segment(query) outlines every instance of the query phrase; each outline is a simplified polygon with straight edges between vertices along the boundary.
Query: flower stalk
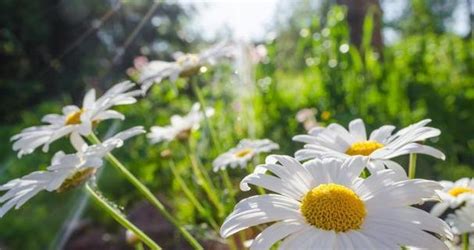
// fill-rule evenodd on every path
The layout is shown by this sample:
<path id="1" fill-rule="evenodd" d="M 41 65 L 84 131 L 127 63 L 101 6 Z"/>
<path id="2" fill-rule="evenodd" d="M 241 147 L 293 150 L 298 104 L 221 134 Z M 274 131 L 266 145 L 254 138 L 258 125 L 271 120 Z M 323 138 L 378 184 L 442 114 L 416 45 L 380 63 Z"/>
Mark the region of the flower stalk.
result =
<path id="1" fill-rule="evenodd" d="M 408 175 L 409 179 L 414 179 L 416 174 L 416 161 L 417 157 L 416 153 L 411 153 L 409 156 L 409 166 Z"/>
<path id="2" fill-rule="evenodd" d="M 182 226 L 178 222 L 167 210 L 165 207 L 146 186 L 142 183 L 131 173 L 128 170 L 112 153 L 108 153 L 106 158 L 111 164 L 113 166 L 133 185 L 147 200 L 161 212 L 161 214 L 177 228 L 183 236 L 194 249 L 204 249 L 195 238 Z M 92 134 L 87 138 L 97 145 L 100 141 L 95 134 Z"/>
<path id="3" fill-rule="evenodd" d="M 212 183 L 209 176 L 206 171 L 203 167 L 198 161 L 196 156 L 191 147 L 189 141 L 186 146 L 187 151 L 193 172 L 197 179 L 199 185 L 202 186 L 212 204 L 215 206 L 218 212 L 218 217 L 221 218 L 225 215 L 225 209 L 220 200 L 217 192 L 215 191 L 217 190 Z"/>
<path id="4" fill-rule="evenodd" d="M 219 231 L 219 227 L 214 219 L 199 201 L 197 197 L 196 197 L 183 179 L 178 171 L 175 166 L 174 162 L 170 161 L 170 168 L 174 177 L 178 183 L 178 184 L 182 189 L 184 193 L 197 210 L 199 213 L 207 219 L 211 227 L 218 232 Z"/>
<path id="5" fill-rule="evenodd" d="M 461 236 L 462 238 L 462 249 L 465 250 L 469 250 L 469 233 L 465 233 Z"/>
<path id="6" fill-rule="evenodd" d="M 205 110 L 206 104 L 200 88 L 199 88 L 196 77 L 190 81 L 194 92 L 198 99 L 199 103 L 200 103 L 202 112 L 203 112 L 204 118 L 205 123 L 208 129 L 211 140 L 218 151 L 221 152 L 221 148 L 220 145 L 217 140 L 214 129 L 211 124 L 206 114 L 205 115 Z M 236 192 L 233 186 L 229 176 L 227 170 L 222 170 L 224 171 L 220 171 L 222 179 L 224 184 L 228 190 L 232 203 L 235 203 L 235 198 Z"/>
<path id="7" fill-rule="evenodd" d="M 100 195 L 88 184 L 86 184 L 85 187 L 87 191 L 95 202 L 105 211 L 120 224 L 135 234 L 140 240 L 140 241 L 144 243 L 149 247 L 154 250 L 158 250 L 163 249 L 157 244 L 142 231 L 138 228 L 131 222 L 128 220 L 119 212 L 114 208 Z"/>

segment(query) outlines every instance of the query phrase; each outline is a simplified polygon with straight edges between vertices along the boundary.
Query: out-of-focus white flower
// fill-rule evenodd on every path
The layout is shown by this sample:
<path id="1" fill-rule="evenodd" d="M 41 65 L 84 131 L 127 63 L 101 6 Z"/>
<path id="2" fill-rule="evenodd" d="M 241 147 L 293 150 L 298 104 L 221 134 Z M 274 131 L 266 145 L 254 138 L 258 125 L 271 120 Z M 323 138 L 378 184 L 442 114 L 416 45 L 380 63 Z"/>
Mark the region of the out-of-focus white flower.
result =
<path id="1" fill-rule="evenodd" d="M 316 113 L 317 115 L 317 110 L 314 108 L 306 108 L 298 111 L 296 115 L 296 118 L 298 122 L 302 123 L 306 131 L 310 131 L 312 129 L 316 127 L 320 127 L 320 126 L 315 117 Z"/>
<path id="2" fill-rule="evenodd" d="M 232 168 L 239 166 L 242 168 L 246 167 L 248 162 L 256 155 L 263 152 L 268 152 L 279 149 L 279 145 L 268 139 L 254 140 L 248 139 L 244 139 L 239 142 L 237 146 L 224 153 L 220 155 L 215 159 L 213 163 L 213 167 L 214 171 L 225 169 L 228 165 Z"/>
<path id="3" fill-rule="evenodd" d="M 441 201 L 433 206 L 431 213 L 436 216 L 440 216 L 449 208 L 454 209 L 460 206 L 465 202 L 470 201 L 474 202 L 474 178 L 462 178 L 455 182 L 447 181 L 440 181 L 440 183 L 443 187 L 443 190 L 437 191 Z"/>
<path id="4" fill-rule="evenodd" d="M 435 191 L 442 188 L 437 182 L 419 179 L 406 180 L 400 178 L 392 169 L 382 170 L 376 175 L 372 175 L 365 179 L 358 177 L 365 167 L 367 159 L 360 156 L 349 158 L 344 161 L 337 159 L 312 160 L 302 165 L 292 157 L 276 155 L 272 155 L 267 158 L 266 164 L 258 166 L 253 173 L 243 179 L 240 186 L 243 191 L 250 190 L 249 184 L 259 186 L 275 193 L 254 196 L 241 200 L 235 207 L 233 212 L 225 219 L 220 231 L 221 237 L 226 237 L 253 226 L 275 222 L 263 230 L 253 241 L 250 249 L 270 249 L 277 241 L 284 240 L 279 246 L 280 249 L 373 249 L 398 249 L 402 246 L 415 247 L 426 249 L 448 249 L 443 242 L 433 234 L 452 239 L 453 236 L 448 225 L 438 218 L 422 210 L 411 206 L 436 195 Z M 268 170 L 273 174 L 265 174 Z"/>
<path id="5" fill-rule="evenodd" d="M 312 129 L 308 135 L 297 135 L 292 139 L 296 141 L 307 143 L 302 150 L 297 151 L 295 155 L 298 160 L 304 160 L 313 159 L 317 157 L 333 157 L 343 159 L 350 158 L 356 156 L 363 156 L 369 158 L 368 170 L 373 174 L 386 168 L 392 169 L 402 176 L 406 176 L 406 171 L 395 161 L 389 160 L 395 157 L 412 153 L 427 154 L 436 158 L 445 159 L 445 155 L 440 151 L 432 147 L 418 143 L 429 138 L 435 137 L 440 134 L 440 130 L 435 128 L 424 126 L 432 120 L 426 119 L 402 129 L 392 135 L 392 131 L 396 128 L 388 124 L 373 131 L 368 139 L 364 123 L 361 119 L 357 119 L 350 122 L 349 127 L 349 131 L 340 125 L 335 123 L 331 124 L 325 128 L 320 127 Z"/>
<path id="6" fill-rule="evenodd" d="M 262 44 L 256 46 L 255 47 L 253 46 L 250 47 L 250 58 L 252 63 L 256 64 L 261 62 L 265 62 L 269 58 L 267 57 L 268 53 L 267 48 Z"/>
<path id="7" fill-rule="evenodd" d="M 134 127 L 119 133 L 99 144 L 88 146 L 78 134 L 72 134 L 71 138 L 71 142 L 77 152 L 73 154 L 66 154 L 61 151 L 56 153 L 53 158 L 50 166 L 44 171 L 35 171 L 21 178 L 12 180 L 5 184 L 0 186 L 0 191 L 7 191 L 0 198 L 0 203 L 4 203 L 0 208 L 0 218 L 14 207 L 17 209 L 34 196 L 41 191 L 51 191 L 64 192 L 79 185 L 94 176 L 96 170 L 103 165 L 103 157 L 115 148 L 122 146 L 124 140 L 134 136 L 145 132 L 142 127 Z"/>
<path id="8" fill-rule="evenodd" d="M 190 112 L 186 116 L 174 115 L 170 118 L 171 124 L 163 127 L 159 126 L 155 126 L 151 127 L 150 131 L 147 135 L 151 143 L 158 143 L 164 141 L 171 141 L 176 138 L 182 140 L 187 139 L 192 131 L 198 129 L 202 120 L 205 118 L 201 109 L 199 103 L 195 103 L 192 107 Z M 214 113 L 214 108 L 206 108 L 204 113 L 207 117 L 211 117 Z"/>
<path id="9" fill-rule="evenodd" d="M 23 155 L 32 153 L 37 148 L 43 144 L 43 152 L 48 151 L 50 143 L 70 134 L 75 133 L 85 136 L 89 135 L 92 131 L 93 126 L 101 121 L 109 119 L 125 119 L 124 115 L 114 110 L 109 109 L 114 106 L 132 104 L 136 102 L 135 96 L 140 94 L 140 90 L 129 90 L 135 85 L 127 81 L 115 85 L 110 89 L 104 93 L 104 95 L 96 99 L 96 94 L 94 89 L 88 91 L 83 100 L 82 108 L 74 105 L 65 106 L 62 110 L 63 114 L 49 114 L 43 117 L 42 121 L 47 124 L 24 129 L 18 134 L 12 137 L 11 140 L 15 141 L 13 145 L 13 150 L 18 151 L 18 158 Z"/>
<path id="10" fill-rule="evenodd" d="M 220 43 L 198 54 L 191 54 L 175 53 L 175 61 L 171 62 L 161 61 L 151 61 L 137 69 L 139 72 L 139 81 L 144 94 L 154 83 L 158 83 L 167 78 L 174 82 L 179 77 L 188 77 L 198 73 L 202 66 L 215 64 L 219 59 L 232 57 L 235 52 L 235 46 L 224 43 Z"/>
<path id="11" fill-rule="evenodd" d="M 455 211 L 454 214 L 449 214 L 446 220 L 451 226 L 452 228 L 453 233 L 460 235 L 466 233 L 473 233 L 474 231 L 474 201 L 471 201 L 466 203 L 463 207 Z"/>

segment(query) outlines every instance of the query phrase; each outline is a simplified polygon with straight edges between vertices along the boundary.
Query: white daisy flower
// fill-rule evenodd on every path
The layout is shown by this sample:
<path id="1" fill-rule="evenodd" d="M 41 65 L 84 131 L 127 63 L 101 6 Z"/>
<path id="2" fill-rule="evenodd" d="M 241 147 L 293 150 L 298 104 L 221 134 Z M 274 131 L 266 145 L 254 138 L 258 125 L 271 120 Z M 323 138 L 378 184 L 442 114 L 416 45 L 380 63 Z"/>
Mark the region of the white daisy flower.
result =
<path id="1" fill-rule="evenodd" d="M 155 126 L 151 127 L 151 131 L 147 136 L 152 144 L 157 143 L 164 141 L 171 141 L 177 138 L 181 140 L 187 139 L 192 131 L 198 129 L 202 120 L 205 118 L 201 109 L 199 103 L 194 103 L 190 111 L 186 116 L 174 115 L 170 118 L 171 124 L 163 127 L 159 126 Z M 204 113 L 207 117 L 211 117 L 214 113 L 214 108 L 206 108 Z"/>
<path id="2" fill-rule="evenodd" d="M 443 190 L 437 191 L 441 201 L 433 206 L 431 213 L 434 215 L 439 217 L 441 215 L 449 208 L 454 209 L 458 207 L 467 201 L 474 201 L 474 178 L 462 178 L 455 182 L 447 181 L 440 181 L 439 183 L 443 186 Z"/>
<path id="3" fill-rule="evenodd" d="M 253 241 L 250 249 L 268 249 L 277 242 L 283 239 L 279 249 L 398 249 L 402 246 L 410 246 L 429 249 L 447 249 L 443 242 L 431 233 L 444 237 L 452 238 L 449 226 L 442 220 L 424 211 L 411 206 L 436 195 L 435 191 L 442 188 L 437 182 L 418 179 L 406 180 L 399 177 L 394 171 L 389 169 L 380 171 L 378 175 L 372 175 L 365 179 L 358 177 L 366 164 L 364 157 L 353 157 L 344 161 L 337 159 L 312 160 L 302 165 L 292 157 L 274 155 L 267 157 L 266 164 L 258 166 L 254 172 L 243 179 L 240 186 L 243 191 L 250 190 L 248 184 L 259 186 L 276 193 L 253 196 L 240 201 L 224 222 L 220 231 L 221 237 L 227 237 L 240 231 L 261 224 L 276 222 L 262 231 Z M 273 174 L 264 174 L 269 171 Z"/>
<path id="4" fill-rule="evenodd" d="M 144 93 L 155 83 L 158 83 L 167 78 L 174 82 L 179 77 L 188 77 L 198 73 L 202 66 L 215 64 L 218 59 L 231 57 L 235 50 L 234 46 L 224 43 L 220 43 L 198 54 L 193 54 L 175 53 L 175 62 L 157 61 L 151 61 L 137 69 L 139 72 L 139 82 Z"/>
<path id="5" fill-rule="evenodd" d="M 466 203 L 466 205 L 459 209 L 454 212 L 454 214 L 449 214 L 446 220 L 451 226 L 453 231 L 453 233 L 460 235 L 466 233 L 473 233 L 474 231 L 474 201 L 469 201 L 471 202 Z"/>
<path id="6" fill-rule="evenodd" d="M 229 166 L 232 168 L 239 166 L 242 168 L 246 167 L 248 162 L 256 155 L 263 152 L 268 152 L 279 149 L 279 145 L 268 139 L 254 140 L 248 139 L 244 139 L 239 142 L 237 146 L 222 154 L 217 157 L 213 162 L 213 167 L 214 171 L 222 170 Z"/>
<path id="7" fill-rule="evenodd" d="M 41 191 L 51 191 L 63 192 L 79 185 L 90 178 L 93 177 L 97 169 L 103 165 L 103 157 L 115 148 L 122 146 L 124 140 L 134 136 L 145 132 L 142 127 L 134 127 L 117 134 L 102 143 L 90 146 L 86 144 L 82 138 L 77 134 L 71 135 L 71 141 L 77 152 L 73 154 L 66 154 L 61 151 L 55 154 L 49 167 L 44 171 L 35 171 L 21 178 L 12 180 L 5 184 L 0 186 L 0 191 L 6 191 L 0 198 L 0 203 L 4 203 L 0 208 L 0 218 L 14 207 L 17 209 L 34 196 Z"/>
<path id="8" fill-rule="evenodd" d="M 125 119 L 124 115 L 116 111 L 109 109 L 113 106 L 131 104 L 136 102 L 135 96 L 140 94 L 139 90 L 128 91 L 135 85 L 127 81 L 115 85 L 102 96 L 96 100 L 96 94 L 94 89 L 89 90 L 84 98 L 82 108 L 74 105 L 70 105 L 63 108 L 63 114 L 49 114 L 43 117 L 42 121 L 48 124 L 27 128 L 11 138 L 12 141 L 15 141 L 13 145 L 13 150 L 18 151 L 18 158 L 23 155 L 32 153 L 37 148 L 42 145 L 44 153 L 48 151 L 50 143 L 72 133 L 78 133 L 85 136 L 89 135 L 92 131 L 93 126 L 101 121 L 109 119 Z"/>
<path id="9" fill-rule="evenodd" d="M 308 135 L 297 135 L 292 139 L 296 141 L 307 143 L 302 150 L 297 151 L 295 155 L 296 159 L 301 160 L 306 160 L 318 157 L 332 157 L 344 159 L 360 155 L 369 158 L 368 169 L 372 174 L 387 167 L 406 177 L 406 173 L 402 166 L 394 161 L 389 160 L 395 157 L 412 153 L 426 154 L 444 160 L 445 156 L 442 152 L 432 147 L 418 143 L 429 138 L 435 137 L 440 134 L 440 130 L 435 128 L 424 126 L 432 120 L 426 119 L 402 129 L 392 135 L 392 131 L 396 128 L 388 124 L 373 131 L 367 139 L 365 124 L 361 119 L 357 119 L 350 122 L 349 127 L 349 131 L 340 125 L 335 123 L 331 124 L 325 128 L 320 127 L 312 129 Z"/>

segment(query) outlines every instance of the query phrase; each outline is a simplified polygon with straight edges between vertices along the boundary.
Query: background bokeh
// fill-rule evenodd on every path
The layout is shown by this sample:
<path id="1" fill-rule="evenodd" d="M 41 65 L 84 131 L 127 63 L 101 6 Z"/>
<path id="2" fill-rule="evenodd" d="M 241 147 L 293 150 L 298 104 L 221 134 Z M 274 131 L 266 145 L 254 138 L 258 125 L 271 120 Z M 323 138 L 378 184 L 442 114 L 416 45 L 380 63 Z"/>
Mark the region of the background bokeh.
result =
<path id="1" fill-rule="evenodd" d="M 59 113 L 62 106 L 72 103 L 79 104 L 85 91 L 93 87 L 102 92 L 115 83 L 129 78 L 128 71 L 137 57 L 145 56 L 152 60 L 171 60 L 175 51 L 197 52 L 215 42 L 233 39 L 238 40 L 240 57 L 213 66 L 194 79 L 200 86 L 208 104 L 216 109 L 216 115 L 211 119 L 217 131 L 221 150 L 232 147 L 241 138 L 269 138 L 281 144 L 279 152 L 291 155 L 303 145 L 291 141 L 292 136 L 306 132 L 295 116 L 303 108 L 314 108 L 316 121 L 322 126 L 335 121 L 344 125 L 355 118 L 363 118 L 369 130 L 385 124 L 392 124 L 400 127 L 430 117 L 433 125 L 443 132 L 438 139 L 426 142 L 439 148 L 448 156 L 445 162 L 420 155 L 417 176 L 438 180 L 474 176 L 474 71 L 473 8 L 471 0 L 355 1 L 338 0 L 304 1 L 277 1 L 271 22 L 266 24 L 264 34 L 244 40 L 234 34 L 231 29 L 221 29 L 211 41 L 203 30 L 210 27 L 193 28 L 212 2 L 187 1 L 158 3 L 146 0 L 128 1 L 44 1 L 2 0 L 0 6 L 0 140 L 0 183 L 5 182 L 34 170 L 45 168 L 56 150 L 72 151 L 66 140 L 54 143 L 49 153 L 37 152 L 18 160 L 8 139 L 23 128 L 39 124 L 42 116 L 48 113 Z M 128 249 L 124 231 L 94 206 L 79 189 L 65 194 L 40 194 L 17 211 L 12 211 L 0 220 L 0 249 Z M 117 151 L 116 155 L 167 204 L 174 214 L 187 224 L 211 248 L 220 248 L 217 235 L 210 233 L 182 194 L 169 169 L 171 163 L 184 172 L 190 167 L 184 148 L 179 142 L 151 146 L 144 136 L 139 136 Z M 184 114 L 197 99 L 185 78 L 174 82 L 165 81 L 153 88 L 149 96 L 140 100 L 138 104 L 119 108 L 128 118 L 123 122 L 105 122 L 97 128 L 100 135 L 137 125 L 167 125 L 172 114 Z M 98 177 L 98 183 L 105 195 L 115 201 L 135 221 L 167 248 L 182 249 L 186 246 L 169 225 L 143 202 L 137 193 L 112 168 L 105 168 Z M 219 152 L 207 150 L 210 143 L 208 130 L 203 129 L 193 135 L 201 161 L 208 166 Z M 234 169 L 231 173 L 236 184 L 247 171 Z M 163 157 L 165 149 L 172 157 Z M 406 157 L 397 160 L 406 165 Z M 192 183 L 192 175 L 187 180 Z"/>

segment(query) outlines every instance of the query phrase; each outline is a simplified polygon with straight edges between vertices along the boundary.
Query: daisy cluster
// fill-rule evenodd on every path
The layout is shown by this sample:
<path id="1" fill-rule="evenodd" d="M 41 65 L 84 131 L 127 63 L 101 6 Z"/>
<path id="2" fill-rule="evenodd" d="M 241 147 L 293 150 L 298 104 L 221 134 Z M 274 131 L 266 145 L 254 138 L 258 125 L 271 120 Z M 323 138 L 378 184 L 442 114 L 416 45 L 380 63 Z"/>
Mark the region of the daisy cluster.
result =
<path id="1" fill-rule="evenodd" d="M 226 43 L 221 43 L 198 54 L 176 54 L 176 62 L 151 61 L 136 68 L 140 71 L 140 78 L 138 83 L 141 88 L 137 89 L 136 84 L 129 81 L 125 81 L 114 85 L 101 96 L 97 98 L 95 89 L 89 90 L 85 95 L 82 102 L 82 106 L 70 105 L 63 107 L 61 114 L 48 114 L 41 119 L 44 124 L 27 128 L 11 138 L 13 145 L 13 150 L 17 152 L 18 158 L 33 153 L 36 149 L 41 147 L 43 152 L 48 152 L 50 144 L 64 137 L 69 138 L 75 152 L 67 154 L 62 151 L 57 152 L 52 159 L 51 164 L 43 171 L 35 171 L 25 176 L 10 181 L 0 186 L 0 191 L 6 192 L 0 198 L 0 218 L 12 208 L 19 208 L 40 191 L 61 192 L 71 189 L 93 178 L 98 170 L 103 164 L 103 158 L 114 149 L 122 146 L 124 141 L 134 136 L 145 133 L 144 127 L 138 126 L 122 131 L 100 143 L 92 145 L 87 144 L 84 138 L 95 137 L 93 130 L 103 121 L 113 119 L 124 120 L 125 116 L 112 108 L 117 106 L 137 103 L 137 97 L 145 94 L 152 84 L 166 78 L 174 81 L 178 77 L 188 77 L 198 72 L 201 66 L 215 64 L 218 59 L 231 57 L 235 47 Z M 183 117 L 176 115 L 171 118 L 171 125 L 165 127 L 153 126 L 148 136 L 153 143 L 187 138 L 192 131 L 197 129 L 202 119 L 213 115 L 214 111 L 212 108 L 201 108 L 199 104 L 194 104 L 189 114 Z"/>
<path id="2" fill-rule="evenodd" d="M 97 170 L 103 166 L 103 158 L 114 149 L 122 146 L 125 140 L 145 132 L 142 126 L 134 127 L 118 133 L 98 144 L 90 145 L 83 139 L 93 134 L 94 127 L 98 126 L 103 120 L 114 119 L 124 120 L 125 116 L 111 108 L 116 106 L 136 103 L 136 96 L 140 94 L 140 90 L 133 89 L 135 84 L 127 81 L 115 85 L 98 98 L 94 89 L 87 92 L 80 107 L 73 105 L 65 106 L 62 110 L 62 114 L 49 114 L 44 116 L 42 120 L 45 124 L 27 128 L 11 138 L 13 142 L 13 150 L 18 151 L 18 157 L 32 153 L 40 146 L 44 152 L 48 152 L 50 144 L 64 137 L 68 137 L 75 152 L 66 154 L 63 150 L 55 153 L 49 165 L 45 170 L 32 172 L 20 178 L 12 180 L 0 186 L 0 190 L 5 192 L 0 198 L 0 218 L 12 208 L 18 209 L 26 202 L 41 191 L 55 192 L 64 192 L 94 178 Z"/>
<path id="3" fill-rule="evenodd" d="M 439 182 L 421 179 L 409 179 L 403 166 L 392 159 L 396 157 L 411 154 L 423 154 L 442 159 L 446 158 L 442 152 L 422 142 L 439 135 L 441 130 L 426 126 L 431 120 L 424 120 L 402 129 L 394 133 L 395 127 L 391 125 L 385 125 L 367 135 L 364 123 L 360 118 L 349 123 L 349 130 L 334 122 L 326 127 L 314 127 L 305 135 L 296 135 L 293 140 L 305 143 L 304 148 L 296 152 L 295 157 L 283 155 L 271 155 L 267 157 L 265 163 L 257 166 L 251 174 L 242 179 L 240 186 L 241 191 L 249 191 L 251 185 L 266 189 L 269 193 L 249 197 L 238 202 L 233 211 L 225 220 L 220 230 L 221 237 L 228 237 L 240 231 L 259 225 L 269 225 L 251 241 L 250 249 L 269 249 L 276 245 L 281 249 L 397 249 L 403 248 L 434 249 L 447 249 L 457 244 L 453 242 L 454 236 L 473 232 L 474 224 L 473 196 L 474 179 L 462 179 L 454 183 L 445 181 Z M 242 143 L 234 149 L 216 159 L 215 168 L 226 164 L 242 152 Z M 427 201 L 439 201 L 430 213 L 415 207 Z M 457 209 L 444 217 L 448 223 L 439 218 L 448 209 Z M 241 165 L 240 161 L 234 160 L 233 165 Z"/>
<path id="4" fill-rule="evenodd" d="M 395 126 L 385 125 L 368 134 L 363 120 L 357 119 L 350 122 L 347 129 L 336 122 L 323 127 L 313 118 L 315 110 L 306 110 L 298 114 L 297 119 L 304 124 L 307 134 L 294 136 L 293 141 L 305 143 L 293 156 L 271 154 L 265 158 L 265 163 L 251 167 L 252 163 L 258 163 L 258 155 L 269 153 L 280 148 L 278 144 L 269 139 L 243 139 L 234 147 L 216 157 L 212 163 L 212 169 L 226 177 L 227 171 L 249 170 L 249 174 L 240 181 L 240 189 L 246 192 L 256 185 L 259 194 L 240 200 L 220 226 L 220 235 L 225 238 L 247 229 L 258 226 L 258 233 L 249 245 L 250 249 L 268 249 L 277 246 L 281 249 L 412 249 L 445 249 L 458 247 L 459 236 L 474 233 L 474 179 L 464 178 L 454 182 L 417 179 L 407 175 L 406 168 L 393 159 L 409 155 L 421 154 L 444 160 L 445 156 L 440 150 L 425 144 L 426 140 L 438 137 L 441 133 L 439 129 L 427 126 L 432 120 L 426 119 L 394 132 Z M 145 94 L 152 85 L 166 79 L 171 81 L 196 74 L 206 65 L 212 65 L 219 59 L 232 57 L 235 50 L 231 45 L 221 43 L 199 54 L 179 54 L 174 62 L 154 61 L 142 63 L 136 66 L 140 88 L 128 81 L 116 84 L 99 97 L 93 89 L 86 93 L 81 106 L 70 105 L 63 108 L 61 114 L 47 114 L 42 120 L 44 124 L 24 129 L 10 139 L 19 158 L 40 148 L 45 152 L 49 151 L 49 145 L 62 138 L 68 138 L 75 152 L 56 152 L 48 167 L 0 185 L 0 218 L 13 208 L 17 209 L 41 191 L 64 192 L 94 178 L 97 172 L 104 164 L 104 159 L 113 150 L 122 146 L 125 140 L 146 132 L 142 126 L 132 127 L 116 134 L 100 142 L 95 136 L 94 131 L 103 121 L 113 119 L 122 120 L 126 117 L 113 107 L 137 103 L 137 97 Z M 193 154 L 189 141 L 193 132 L 199 129 L 202 122 L 214 115 L 215 111 L 212 107 L 205 107 L 202 102 L 193 104 L 188 114 L 171 116 L 169 125 L 151 127 L 147 137 L 151 144 L 175 141 L 188 142 L 189 154 Z M 225 208 L 219 194 L 220 190 L 213 190 L 214 183 L 199 162 L 190 155 L 192 169 L 216 209 Z M 196 208 L 204 209 L 180 176 L 176 174 L 188 198 L 193 201 Z M 437 202 L 429 213 L 416 206 L 428 201 Z M 233 194 L 232 190 L 222 190 L 226 194 Z M 212 217 L 209 212 L 204 212 L 206 218 Z M 88 144 L 85 139 L 91 140 L 96 144 Z"/>

